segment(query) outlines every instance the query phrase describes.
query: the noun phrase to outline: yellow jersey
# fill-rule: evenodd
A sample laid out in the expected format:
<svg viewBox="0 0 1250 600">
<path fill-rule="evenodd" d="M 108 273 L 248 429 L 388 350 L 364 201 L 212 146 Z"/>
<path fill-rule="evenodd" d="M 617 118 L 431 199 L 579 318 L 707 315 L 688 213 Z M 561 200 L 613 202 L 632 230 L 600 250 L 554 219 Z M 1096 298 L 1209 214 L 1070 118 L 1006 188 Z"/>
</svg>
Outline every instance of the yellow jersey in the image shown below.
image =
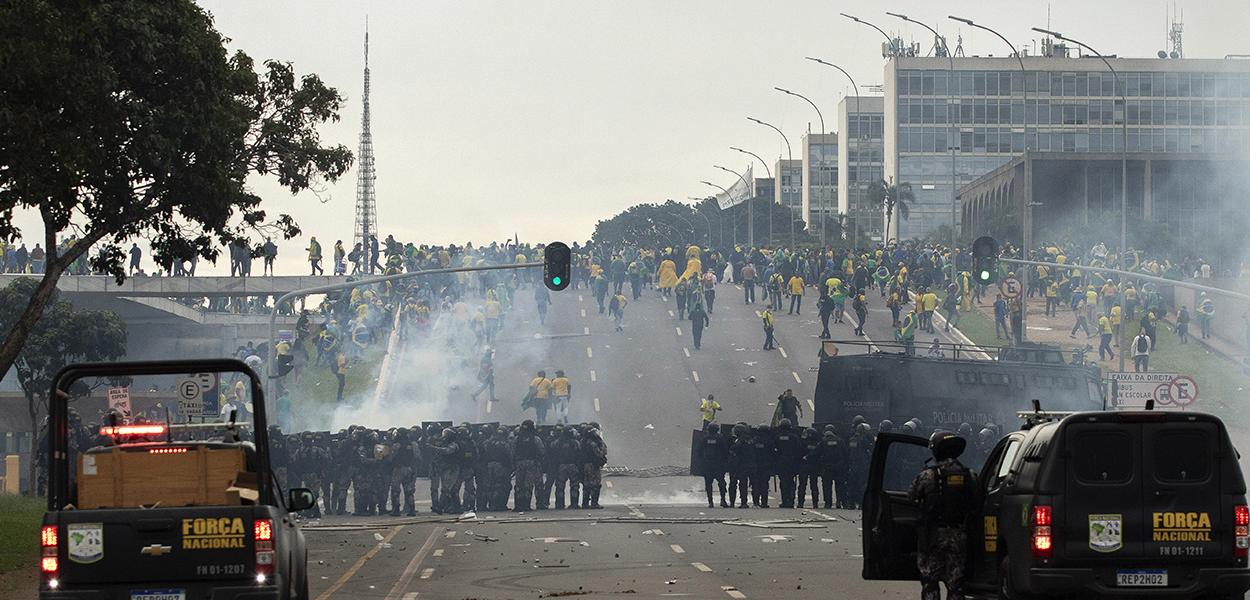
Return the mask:
<svg viewBox="0 0 1250 600">
<path fill-rule="evenodd" d="M 571 385 L 569 379 L 565 377 L 557 377 L 550 381 L 552 389 L 557 397 L 569 397 Z"/>
</svg>

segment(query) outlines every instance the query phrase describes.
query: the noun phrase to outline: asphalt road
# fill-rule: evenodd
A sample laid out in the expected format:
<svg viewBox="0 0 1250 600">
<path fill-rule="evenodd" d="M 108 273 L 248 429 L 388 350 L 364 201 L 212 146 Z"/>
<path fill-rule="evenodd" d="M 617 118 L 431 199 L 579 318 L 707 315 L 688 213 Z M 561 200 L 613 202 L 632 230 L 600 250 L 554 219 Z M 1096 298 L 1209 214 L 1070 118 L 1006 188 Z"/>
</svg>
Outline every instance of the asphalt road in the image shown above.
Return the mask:
<svg viewBox="0 0 1250 600">
<path fill-rule="evenodd" d="M 651 597 L 740 598 L 915 597 L 917 584 L 862 581 L 859 512 L 834 510 L 706 508 L 699 477 L 608 477 L 602 499 L 607 509 L 484 514 L 459 522 L 424 513 L 415 519 L 330 517 L 309 529 L 311 589 L 316 600 L 335 598 L 525 598 L 569 595 Z M 777 351 L 762 351 L 763 333 L 757 312 L 764 304 L 744 305 L 742 288 L 722 283 L 700 351 L 694 349 L 688 321 L 675 319 L 675 302 L 650 289 L 627 307 L 623 331 L 617 332 L 587 289 L 571 289 L 555 294 L 546 324 L 540 326 L 531 293 L 522 289 L 495 346 L 498 402 L 463 400 L 445 419 L 513 423 L 535 415 L 520 408 L 520 398 L 537 369 L 563 369 L 574 385 L 571 421 L 599 421 L 609 448 L 609 465 L 639 468 L 688 465 L 691 431 L 700 425 L 699 399 L 713 393 L 724 408 L 721 422 L 767 423 L 772 417 L 776 396 L 789 387 L 804 403 L 803 423 L 810 423 L 820 329 L 811 288 L 801 315 L 776 314 Z M 889 310 L 873 295 L 866 334 L 869 340 L 892 340 Z M 832 328 L 834 339 L 854 339 L 851 314 Z M 428 509 L 428 486 L 419 481 L 420 508 Z M 843 352 L 863 352 L 862 348 L 845 346 Z"/>
</svg>

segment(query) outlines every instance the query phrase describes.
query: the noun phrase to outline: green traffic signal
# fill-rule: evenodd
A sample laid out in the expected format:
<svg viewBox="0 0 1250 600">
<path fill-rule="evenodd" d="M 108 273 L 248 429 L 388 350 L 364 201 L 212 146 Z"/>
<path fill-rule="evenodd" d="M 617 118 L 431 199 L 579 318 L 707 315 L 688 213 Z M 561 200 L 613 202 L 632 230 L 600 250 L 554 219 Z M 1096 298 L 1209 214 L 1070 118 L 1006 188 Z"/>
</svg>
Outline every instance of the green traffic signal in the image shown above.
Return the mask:
<svg viewBox="0 0 1250 600">
<path fill-rule="evenodd" d="M 561 283 L 561 279 L 558 275 L 552 279 L 552 283 L 558 287 Z"/>
</svg>

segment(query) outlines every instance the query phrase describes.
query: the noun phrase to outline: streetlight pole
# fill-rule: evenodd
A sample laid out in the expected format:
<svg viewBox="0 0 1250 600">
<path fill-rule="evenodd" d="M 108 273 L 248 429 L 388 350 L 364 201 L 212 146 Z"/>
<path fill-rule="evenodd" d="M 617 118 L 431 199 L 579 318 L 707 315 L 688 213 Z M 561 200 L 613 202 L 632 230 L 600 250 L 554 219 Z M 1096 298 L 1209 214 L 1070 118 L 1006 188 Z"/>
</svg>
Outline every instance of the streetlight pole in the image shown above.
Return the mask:
<svg viewBox="0 0 1250 600">
<path fill-rule="evenodd" d="M 774 89 L 783 93 L 800 98 L 813 107 L 817 114 L 821 125 L 822 144 L 826 130 L 823 115 L 815 103 L 807 97 L 787 89 L 778 87 L 774 87 Z M 826 242 L 826 234 L 825 223 L 827 216 L 825 202 L 824 191 L 822 190 L 820 201 L 819 209 L 821 216 L 821 243 L 822 253 Z M 804 173 L 805 178 L 810 173 Z M 828 182 L 824 182 L 826 188 Z M 810 150 L 808 154 L 810 157 Z"/>
<path fill-rule="evenodd" d="M 848 78 L 852 86 L 852 91 L 855 97 L 857 118 L 862 118 L 861 101 L 857 86 L 854 81 L 853 77 L 843 68 L 835 64 L 813 57 L 804 57 L 808 60 L 827 66 L 835 68 Z M 858 217 L 851 215 L 852 209 L 850 202 L 850 189 L 847 189 L 848 203 L 848 215 L 853 225 L 853 248 L 858 248 Z M 851 120 L 848 114 L 847 131 L 842 132 L 844 136 L 849 134 Z M 849 172 L 847 181 L 850 182 Z M 848 141 L 848 152 L 850 146 Z"/>
<path fill-rule="evenodd" d="M 726 197 L 730 199 L 730 194 L 728 190 L 721 186 L 710 182 L 701 180 L 701 183 L 718 189 L 725 193 Z M 737 244 L 737 231 L 736 220 L 733 224 L 733 242 L 736 247 Z M 722 231 L 721 233 L 722 241 L 723 246 L 723 221 L 722 224 Z M 721 214 L 725 213 L 722 209 Z"/>
<path fill-rule="evenodd" d="M 748 247 L 754 248 L 753 217 L 753 211 L 750 200 L 750 196 L 748 196 L 747 204 L 748 214 Z M 751 185 L 742 174 L 735 171 L 719 165 L 713 165 L 713 167 L 732 174 L 736 175 L 743 184 L 749 195 L 751 192 Z"/>
<path fill-rule="evenodd" d="M 1100 58 L 1105 65 L 1113 75 L 1113 85 L 1119 90 L 1123 106 L 1122 129 L 1122 142 L 1123 146 L 1121 154 L 1122 171 L 1121 196 L 1121 233 L 1119 258 L 1121 267 L 1125 266 L 1125 255 L 1127 251 L 1127 157 L 1128 147 L 1127 112 L 1127 100 L 1125 90 L 1119 83 L 1118 73 L 1104 55 L 1083 42 L 1067 37 L 1053 31 L 1035 27 L 1031 30 L 1053 36 L 1058 39 L 1074 43 Z M 1121 277 L 1119 300 L 1122 320 L 1124 315 L 1124 296 L 1123 291 L 1124 281 Z M 1120 372 L 1125 370 L 1125 358 L 1121 352 L 1119 364 Z M 1126 330 L 1122 325 L 1121 332 Z M 1120 336 L 1122 342 L 1123 333 Z"/>
<path fill-rule="evenodd" d="M 947 89 L 948 97 L 947 101 L 948 139 L 951 163 L 951 214 L 952 224 L 951 241 L 951 252 L 953 257 L 958 238 L 957 195 L 956 149 L 958 130 L 955 124 L 958 113 L 954 109 L 955 105 L 953 101 L 956 95 L 952 83 L 954 70 L 953 56 L 949 49 L 945 37 L 941 36 L 935 29 L 922 22 L 911 19 L 903 14 L 889 12 L 885 14 L 899 18 L 903 21 L 919 25 L 930 31 L 935 37 L 935 41 L 941 40 L 943 50 L 949 61 L 949 68 L 947 78 Z"/>
<path fill-rule="evenodd" d="M 773 125 L 755 118 L 747 116 L 748 120 L 770 128 L 777 132 L 781 136 L 787 147 L 787 151 L 788 163 L 792 163 L 793 159 L 791 146 L 786 136 L 780 129 Z M 797 247 L 795 242 L 794 221 L 793 209 L 790 205 L 786 207 L 790 212 L 790 246 L 791 252 L 795 251 Z M 778 172 L 774 185 L 780 187 L 781 172 Z M 801 171 L 799 176 L 803 177 Z M 784 189 L 783 191 L 783 199 L 784 197 Z"/>
<path fill-rule="evenodd" d="M 688 197 L 688 199 L 693 201 L 697 204 L 694 205 L 695 213 L 702 217 L 705 221 L 707 241 L 709 245 L 711 244 L 710 227 L 710 221 L 704 213 L 699 207 L 699 203 L 701 203 L 707 198 L 692 197 Z M 723 238 L 719 240 L 719 245 L 723 246 Z"/>
<path fill-rule="evenodd" d="M 891 45 L 891 50 L 893 53 L 893 45 L 892 47 L 893 39 L 889 35 L 876 25 L 846 13 L 839 13 L 840 15 L 853 21 L 870 27 L 882 34 Z"/>
<path fill-rule="evenodd" d="M 769 179 L 773 178 L 771 171 L 767 163 L 755 153 L 736 147 L 730 147 L 731 150 L 750 155 L 760 162 L 765 169 L 766 175 Z M 768 225 L 769 229 L 768 244 L 771 246 L 773 242 L 773 201 L 769 198 L 768 203 L 769 210 L 768 213 Z M 774 179 L 774 186 L 778 185 Z M 749 202 L 753 203 L 754 197 Z"/>
<path fill-rule="evenodd" d="M 1028 253 L 1032 247 L 1033 210 L 1032 191 L 1031 163 L 1027 153 L 1029 148 L 1027 94 L 1027 86 L 1029 73 L 1025 68 L 1021 55 L 1011 42 L 997 31 L 986 26 L 976 23 L 972 20 L 951 15 L 949 19 L 986 31 L 996 36 L 1008 46 L 1018 62 L 1023 77 L 1022 86 L 1025 169 L 1026 173 L 1024 191 L 1024 209 L 1021 214 L 1022 224 L 1022 258 L 1028 261 Z M 1027 308 L 1022 306 L 1021 317 L 1021 340 L 1027 340 Z M 1025 266 L 1018 275 L 1025 290 L 1029 288 L 1029 267 Z"/>
</svg>

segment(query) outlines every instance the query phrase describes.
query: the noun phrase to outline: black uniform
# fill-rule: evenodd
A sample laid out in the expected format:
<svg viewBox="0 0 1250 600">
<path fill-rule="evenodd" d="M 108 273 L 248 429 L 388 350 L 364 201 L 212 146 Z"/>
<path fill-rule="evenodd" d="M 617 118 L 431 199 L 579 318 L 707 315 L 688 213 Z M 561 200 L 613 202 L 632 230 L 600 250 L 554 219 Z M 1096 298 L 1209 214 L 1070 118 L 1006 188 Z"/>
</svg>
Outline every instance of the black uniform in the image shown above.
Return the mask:
<svg viewBox="0 0 1250 600">
<path fill-rule="evenodd" d="M 815 508 L 819 505 L 819 465 L 817 461 L 817 454 L 820 448 L 821 442 L 814 429 L 809 429 L 804 431 L 801 441 L 802 455 L 798 479 L 797 507 L 803 508 L 809 486 L 812 499 L 810 507 Z"/>
<path fill-rule="evenodd" d="M 743 427 L 735 427 L 733 440 L 729 447 L 727 466 L 730 479 L 730 494 L 729 503 L 733 506 L 736 498 L 740 498 L 740 508 L 746 508 L 748 504 L 749 473 L 752 467 L 752 448 L 749 430 Z"/>
<path fill-rule="evenodd" d="M 781 499 L 780 508 L 793 508 L 795 500 L 795 479 L 798 474 L 801 460 L 803 455 L 803 449 L 797 434 L 794 429 L 783 423 L 776 432 L 773 445 L 776 458 L 776 469 L 779 480 Z"/>
<path fill-rule="evenodd" d="M 724 476 L 728 460 L 728 452 L 726 438 L 720 434 L 720 429 L 715 427 L 709 427 L 704 436 L 699 449 L 707 502 L 709 508 L 713 507 L 713 480 L 718 484 L 720 496 L 720 505 L 725 508 L 730 506 L 726 500 L 726 484 Z"/>
<path fill-rule="evenodd" d="M 544 463 L 545 445 L 535 432 L 531 422 L 527 428 L 524 423 L 513 442 L 512 454 L 515 462 L 516 472 L 514 506 L 517 511 L 531 511 L 531 497 L 540 496 L 539 506 L 544 508 L 546 503 L 540 499 L 543 494 L 542 479 L 542 470 Z"/>
<path fill-rule="evenodd" d="M 479 497 L 483 500 L 486 510 L 495 511 L 507 510 L 508 497 L 511 489 L 511 476 L 513 468 L 513 449 L 505 430 L 501 429 L 483 444 L 482 457 L 486 472 L 483 480 L 486 486 L 479 490 Z"/>
<path fill-rule="evenodd" d="M 552 444 L 551 452 L 557 467 L 555 485 L 555 509 L 565 509 L 565 492 L 567 483 L 569 503 L 568 508 L 578 507 L 581 459 L 581 443 L 575 438 L 573 429 L 564 429 Z"/>
<path fill-rule="evenodd" d="M 826 431 L 819 443 L 814 456 L 809 454 L 809 460 L 815 463 L 821 481 L 825 508 L 832 508 L 834 481 L 843 482 L 846 469 L 846 453 L 843 443 L 833 431 Z M 841 498 L 847 491 L 839 486 L 839 507 L 841 507 Z"/>
</svg>

